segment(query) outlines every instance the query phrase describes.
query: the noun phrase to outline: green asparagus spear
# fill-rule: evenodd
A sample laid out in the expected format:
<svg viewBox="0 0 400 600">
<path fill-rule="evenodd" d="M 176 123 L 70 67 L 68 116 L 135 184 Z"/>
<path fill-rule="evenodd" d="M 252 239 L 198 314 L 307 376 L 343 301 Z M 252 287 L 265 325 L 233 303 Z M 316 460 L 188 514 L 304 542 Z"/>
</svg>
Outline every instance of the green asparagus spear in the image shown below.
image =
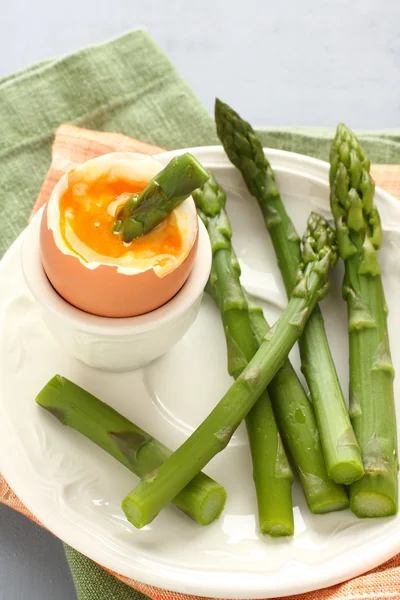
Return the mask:
<svg viewBox="0 0 400 600">
<path fill-rule="evenodd" d="M 226 194 L 211 175 L 209 181 L 192 194 L 199 214 L 208 231 L 213 252 L 212 269 L 209 283 L 213 290 L 213 296 L 220 310 L 227 343 L 229 373 L 236 379 L 256 353 L 258 346 L 252 331 L 245 297 L 240 282 L 240 268 L 232 247 L 231 239 L 232 233 L 228 216 L 225 211 Z M 275 421 L 268 393 L 264 391 L 246 417 L 246 425 L 250 444 L 253 466 L 253 472 L 258 504 L 259 524 L 261 532 L 275 537 L 293 535 L 294 530 L 291 488 L 293 477 Z"/>
<path fill-rule="evenodd" d="M 309 320 L 299 343 L 302 367 L 311 395 L 329 476 L 337 483 L 349 484 L 359 479 L 364 474 L 360 451 L 351 423 L 329 346 L 322 316 L 318 306 Z M 256 197 L 262 211 L 273 245 L 288 297 L 296 284 L 298 264 L 301 259 L 300 240 L 281 199 L 270 164 L 265 157 L 262 146 L 251 126 L 228 106 L 217 99 L 215 109 L 217 133 L 231 162 L 240 170 L 251 194 Z"/>
<path fill-rule="evenodd" d="M 78 431 L 107 452 L 136 475 L 141 477 L 151 472 L 170 456 L 172 452 L 165 446 L 110 407 L 85 390 L 60 375 L 55 375 L 37 395 L 36 402 L 60 420 L 61 423 Z M 172 501 L 175 505 L 201 525 L 208 525 L 220 516 L 226 500 L 226 493 L 223 487 L 201 471 L 180 491 Z"/>
<path fill-rule="evenodd" d="M 300 479 L 309 508 L 314 513 L 323 513 L 348 507 L 348 499 L 344 488 L 329 479 L 326 469 L 313 409 L 293 368 L 288 359 L 269 385 L 269 394 L 285 445 L 299 474 Z M 229 238 L 231 234 L 230 225 L 224 210 L 218 212 L 219 206 L 225 204 L 225 194 L 211 175 L 209 182 L 194 192 L 193 197 L 201 215 L 209 231 L 214 251 L 214 264 L 216 255 L 227 253 L 230 247 Z M 240 268 L 233 254 L 226 270 L 222 270 L 219 285 L 232 299 L 235 292 L 235 302 L 229 301 L 229 312 L 223 307 L 222 314 L 228 313 L 236 326 L 236 309 L 239 304 L 243 308 L 244 299 L 239 284 Z M 240 337 L 249 325 L 243 309 L 240 314 L 242 326 L 237 334 L 237 327 L 231 327 L 232 334 L 227 335 L 228 359 L 231 364 L 230 372 L 244 367 L 247 361 L 243 360 L 240 353 Z M 269 328 L 262 311 L 253 300 L 247 298 L 247 305 L 252 329 L 255 335 L 258 347 Z M 211 279 L 211 294 L 221 308 L 224 298 L 222 294 L 217 294 L 218 284 L 218 276 L 213 266 Z M 264 430 L 256 425 L 261 415 L 254 415 L 252 421 L 255 425 L 249 432 L 250 444 L 253 435 L 262 434 Z M 247 417 L 246 425 L 260 404 L 260 398 Z M 259 454 L 253 452 L 253 464 L 259 463 Z M 258 492 L 265 487 L 255 484 Z M 221 228 L 225 231 L 224 236 L 218 235 Z"/>
<path fill-rule="evenodd" d="M 337 259 L 336 246 L 327 238 L 325 246 L 319 250 L 314 260 L 306 264 L 286 309 L 264 339 L 258 351 L 211 413 L 187 440 L 153 473 L 143 478 L 137 487 L 123 500 L 122 507 L 129 521 L 139 529 L 151 522 L 164 506 L 220 451 L 226 447 L 234 432 L 286 359 L 291 348 L 301 335 L 308 318 L 325 289 L 328 272 L 334 265 Z"/>
<path fill-rule="evenodd" d="M 321 514 L 344 509 L 348 507 L 348 498 L 344 486 L 334 483 L 328 476 L 321 446 L 320 438 L 313 408 L 296 373 L 289 360 L 287 360 L 272 380 L 268 387 L 273 409 L 284 444 L 298 473 L 307 503 L 311 512 L 315 514 Z M 253 299 L 248 298 L 248 307 L 252 328 L 257 340 L 260 344 L 263 338 L 270 328 L 265 318 L 262 310 Z"/>
<path fill-rule="evenodd" d="M 124 242 L 129 243 L 135 238 L 148 233 L 163 221 L 169 213 L 190 196 L 193 191 L 205 183 L 208 178 L 208 174 L 194 157 L 189 152 L 172 159 L 165 168 L 154 177 L 140 194 L 134 194 L 121 208 L 118 212 L 114 229 L 116 233 L 121 233 Z"/>
<path fill-rule="evenodd" d="M 350 507 L 358 517 L 380 517 L 396 514 L 398 506 L 398 465 L 396 423 L 393 390 L 394 371 L 391 360 L 387 324 L 387 308 L 382 284 L 378 253 L 382 240 L 382 232 L 379 215 L 374 202 L 374 183 L 369 173 L 370 164 L 355 135 L 342 123 L 337 129 L 330 155 L 331 208 L 335 220 L 340 255 L 345 264 L 345 275 L 343 285 L 343 294 L 347 303 L 350 359 L 350 412 L 355 432 L 361 448 L 366 475 L 350 487 Z"/>
</svg>

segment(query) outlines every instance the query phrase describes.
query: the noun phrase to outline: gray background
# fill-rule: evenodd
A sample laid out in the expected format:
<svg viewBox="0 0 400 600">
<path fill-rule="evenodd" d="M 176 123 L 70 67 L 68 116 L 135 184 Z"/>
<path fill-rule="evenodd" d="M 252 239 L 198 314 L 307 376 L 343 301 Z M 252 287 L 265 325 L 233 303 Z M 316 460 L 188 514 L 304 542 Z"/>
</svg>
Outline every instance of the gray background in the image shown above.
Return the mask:
<svg viewBox="0 0 400 600">
<path fill-rule="evenodd" d="M 134 27 L 146 26 L 210 111 L 216 94 L 230 102 L 255 125 L 285 125 L 334 126 L 342 119 L 353 128 L 373 129 L 400 127 L 400 3 L 396 0 L 213 0 L 73 0 L 61 4 L 52 0 L 0 0 L 0 77 L 44 58 L 58 56 L 87 44 L 105 40 Z M 0 600 L 75 600 L 76 596 L 60 543 L 49 534 L 8 509 L 0 507 Z"/>
</svg>

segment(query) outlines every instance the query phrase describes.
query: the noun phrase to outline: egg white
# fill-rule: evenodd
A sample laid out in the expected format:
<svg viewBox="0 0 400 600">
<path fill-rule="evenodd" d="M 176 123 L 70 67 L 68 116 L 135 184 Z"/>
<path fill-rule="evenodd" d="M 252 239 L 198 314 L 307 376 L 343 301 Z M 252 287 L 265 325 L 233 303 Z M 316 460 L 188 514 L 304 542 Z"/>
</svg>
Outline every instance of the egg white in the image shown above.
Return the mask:
<svg viewBox="0 0 400 600">
<path fill-rule="evenodd" d="M 60 179 L 55 187 L 48 202 L 47 213 L 47 226 L 51 230 L 58 249 L 64 254 L 74 256 L 86 269 L 93 270 L 102 265 L 115 266 L 120 274 L 133 275 L 152 269 L 158 277 L 163 277 L 178 267 L 186 258 L 196 238 L 198 225 L 195 205 L 191 196 L 173 211 L 182 241 L 182 249 L 177 257 L 168 253 L 155 256 L 146 256 L 145 250 L 141 252 L 130 250 L 127 244 L 127 254 L 119 258 L 104 256 L 97 253 L 83 243 L 75 234 L 67 218 L 65 231 L 66 243 L 60 229 L 60 217 L 59 200 L 68 188 L 68 173 Z M 85 183 L 98 179 L 106 174 L 109 181 L 124 179 L 128 181 L 150 181 L 164 166 L 153 158 L 145 155 L 130 153 L 115 152 L 91 160 L 74 170 L 82 176 L 82 198 L 85 193 Z M 114 202 L 108 210 L 116 210 L 117 206 Z"/>
</svg>

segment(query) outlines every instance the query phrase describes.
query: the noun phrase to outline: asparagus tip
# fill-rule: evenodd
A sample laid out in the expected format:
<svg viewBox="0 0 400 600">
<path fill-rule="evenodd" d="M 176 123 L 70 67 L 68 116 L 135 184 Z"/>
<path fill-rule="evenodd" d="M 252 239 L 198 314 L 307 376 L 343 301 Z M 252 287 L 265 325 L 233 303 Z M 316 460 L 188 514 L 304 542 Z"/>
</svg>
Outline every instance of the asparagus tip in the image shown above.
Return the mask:
<svg viewBox="0 0 400 600">
<path fill-rule="evenodd" d="M 224 104 L 217 96 L 215 99 L 215 110 L 216 110 L 222 107 Z"/>
<path fill-rule="evenodd" d="M 312 212 L 309 217 L 307 222 L 307 226 L 302 239 L 302 257 L 305 264 L 316 260 L 320 260 L 328 256 L 329 258 L 329 268 L 333 268 L 338 260 L 338 251 L 335 231 L 330 226 L 325 218 L 318 213 Z"/>
<path fill-rule="evenodd" d="M 217 128 L 218 126 L 219 116 L 226 116 L 228 113 L 233 116 L 238 116 L 236 112 L 227 104 L 225 103 L 217 97 L 216 96 L 215 103 L 215 117 Z"/>
</svg>

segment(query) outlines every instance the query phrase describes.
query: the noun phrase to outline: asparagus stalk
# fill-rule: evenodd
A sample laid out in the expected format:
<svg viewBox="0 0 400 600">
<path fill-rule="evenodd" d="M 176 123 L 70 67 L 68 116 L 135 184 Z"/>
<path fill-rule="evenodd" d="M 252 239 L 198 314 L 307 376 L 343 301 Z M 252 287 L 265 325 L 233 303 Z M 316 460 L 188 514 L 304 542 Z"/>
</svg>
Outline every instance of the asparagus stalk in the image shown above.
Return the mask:
<svg viewBox="0 0 400 600">
<path fill-rule="evenodd" d="M 234 432 L 286 359 L 291 348 L 301 335 L 307 320 L 325 288 L 328 273 L 337 260 L 336 248 L 327 238 L 325 247 L 320 249 L 314 260 L 306 264 L 286 309 L 270 331 L 266 335 L 258 351 L 210 414 L 188 439 L 153 473 L 143 478 L 137 487 L 123 500 L 122 507 L 130 522 L 140 528 L 151 522 L 160 511 L 217 453 L 226 447 Z"/>
<path fill-rule="evenodd" d="M 209 233 L 213 255 L 210 285 L 213 289 L 213 296 L 219 307 L 225 332 L 228 354 L 228 372 L 236 379 L 257 351 L 258 345 L 253 335 L 248 312 L 247 302 L 240 283 L 240 268 L 231 243 L 232 232 L 228 216 L 225 211 L 226 195 L 211 174 L 209 181 L 192 193 L 199 214 Z M 268 393 L 264 390 L 256 403 L 246 416 L 246 423 L 253 464 L 253 475 L 257 497 L 260 532 L 275 537 L 293 535 L 294 529 L 291 489 L 293 474 L 289 465 L 275 421 Z"/>
<path fill-rule="evenodd" d="M 189 197 L 194 190 L 204 184 L 208 179 L 209 175 L 195 158 L 189 152 L 172 159 L 165 168 L 154 177 L 140 194 L 134 194 L 121 208 L 118 212 L 114 229 L 116 233 L 121 233 L 124 242 L 129 243 L 135 238 L 148 233 L 163 221 L 167 215 Z"/>
<path fill-rule="evenodd" d="M 331 209 L 335 219 L 340 255 L 345 264 L 345 275 L 343 285 L 343 294 L 347 303 L 350 359 L 350 412 L 354 429 L 361 448 L 366 475 L 350 487 L 350 508 L 359 517 L 380 517 L 396 514 L 398 506 L 398 464 L 396 423 L 393 390 L 394 371 L 391 360 L 387 324 L 387 311 L 377 250 L 381 247 L 382 233 L 379 215 L 374 203 L 374 183 L 369 173 L 370 164 L 355 135 L 342 123 L 337 129 L 330 156 Z"/>
<path fill-rule="evenodd" d="M 140 477 L 150 473 L 172 454 L 170 450 L 150 435 L 94 396 L 82 388 L 63 377 L 57 375 L 49 381 L 36 398 L 37 403 L 59 419 L 61 423 L 78 431 L 107 452 L 136 475 Z M 178 508 L 202 525 L 208 525 L 220 516 L 226 500 L 226 493 L 223 487 L 201 471 L 180 491 L 172 501 Z"/>
<path fill-rule="evenodd" d="M 308 506 L 313 513 L 323 513 L 348 507 L 348 499 L 344 488 L 330 480 L 327 473 L 313 409 L 293 368 L 288 359 L 269 385 L 269 394 L 277 421 L 286 447 L 298 472 Z M 256 340 L 257 348 L 262 343 L 262 339 L 269 329 L 260 307 L 247 297 L 247 306 L 240 283 L 240 268 L 233 253 L 219 276 L 217 269 L 217 257 L 229 252 L 231 231 L 228 218 L 223 208 L 219 212 L 219 206 L 225 206 L 225 193 L 211 175 L 210 180 L 201 188 L 192 194 L 199 212 L 208 229 L 213 248 L 213 267 L 208 290 L 220 307 L 226 329 L 233 320 L 233 324 L 227 334 L 228 359 L 231 374 L 238 374 L 248 361 L 240 351 L 240 343 L 244 328 L 248 331 L 248 316 Z M 260 405 L 262 396 L 247 416 L 246 425 L 254 415 L 251 423 L 254 427 L 248 428 L 251 448 L 253 436 L 263 434 L 261 416 L 253 414 Z M 240 316 L 242 325 L 237 333 L 237 306 L 241 307 Z M 258 465 L 260 454 L 252 451 L 253 465 Z M 254 340 L 247 334 L 249 341 L 247 347 L 254 348 Z M 264 489 L 260 482 L 256 486 L 257 494 Z M 226 315 L 232 316 L 229 324 L 225 323 Z M 270 494 L 271 483 L 266 489 Z M 263 436 L 260 443 L 266 443 Z M 269 437 L 275 440 L 275 434 Z"/>
<path fill-rule="evenodd" d="M 306 325 L 302 338 L 299 343 L 302 367 L 311 395 L 325 459 L 329 476 L 337 483 L 349 484 L 361 478 L 364 472 L 359 448 L 352 426 L 328 343 L 322 315 L 317 306 Z M 251 194 L 256 197 L 262 211 L 273 245 L 288 297 L 296 285 L 298 265 L 301 259 L 300 240 L 281 199 L 270 164 L 265 157 L 262 146 L 251 126 L 228 106 L 217 99 L 215 109 L 217 133 L 231 162 L 240 170 Z"/>
<path fill-rule="evenodd" d="M 344 509 L 348 507 L 348 498 L 344 486 L 335 483 L 329 478 L 326 467 L 321 446 L 320 438 L 313 408 L 295 371 L 289 360 L 286 360 L 281 368 L 269 384 L 268 389 L 274 413 L 286 448 L 297 471 L 309 509 L 313 514 L 321 514 Z M 262 339 L 270 329 L 262 310 L 253 299 L 248 298 L 248 307 L 252 328 L 258 343 L 262 343 Z"/>
</svg>

